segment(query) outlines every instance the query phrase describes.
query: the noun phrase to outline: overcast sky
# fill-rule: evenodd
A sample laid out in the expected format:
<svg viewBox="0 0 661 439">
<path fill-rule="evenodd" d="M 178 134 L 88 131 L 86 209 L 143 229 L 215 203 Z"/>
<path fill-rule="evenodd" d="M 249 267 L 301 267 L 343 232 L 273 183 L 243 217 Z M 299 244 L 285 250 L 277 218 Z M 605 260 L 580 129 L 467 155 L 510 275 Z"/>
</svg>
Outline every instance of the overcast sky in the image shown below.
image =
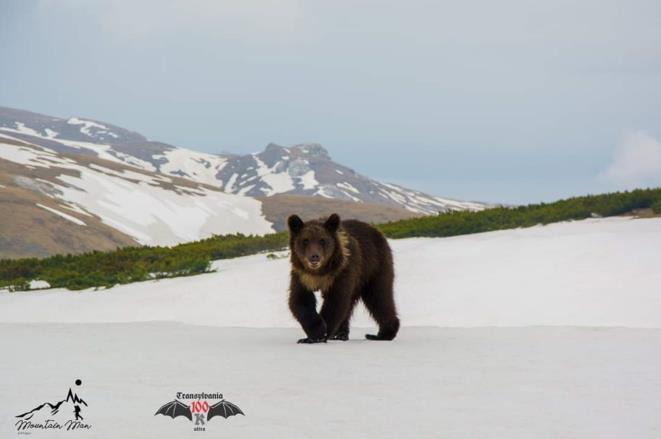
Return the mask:
<svg viewBox="0 0 661 439">
<path fill-rule="evenodd" d="M 264 0 L 208 1 L 0 0 L 0 104 L 63 117 L 74 115 L 98 119 L 141 132 L 149 138 L 208 152 L 256 152 L 272 141 L 284 145 L 318 141 L 330 151 L 332 157 L 366 175 L 439 195 L 465 199 L 519 203 L 661 183 L 661 0 L 447 1 L 328 1 Z"/>
</svg>

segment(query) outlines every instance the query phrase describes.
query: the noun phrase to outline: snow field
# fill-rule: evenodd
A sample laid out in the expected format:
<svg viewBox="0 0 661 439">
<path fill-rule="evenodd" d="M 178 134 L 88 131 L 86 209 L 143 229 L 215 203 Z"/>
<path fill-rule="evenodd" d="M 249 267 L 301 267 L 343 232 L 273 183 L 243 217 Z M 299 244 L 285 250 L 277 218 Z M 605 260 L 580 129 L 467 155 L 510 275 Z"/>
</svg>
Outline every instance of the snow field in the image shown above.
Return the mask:
<svg viewBox="0 0 661 439">
<path fill-rule="evenodd" d="M 395 295 L 402 323 L 406 326 L 467 327 L 497 326 L 501 327 L 546 325 L 565 326 L 661 328 L 661 272 L 658 268 L 658 250 L 661 246 L 661 219 L 610 218 L 589 220 L 447 238 L 427 238 L 390 240 L 394 253 L 396 274 Z M 215 326 L 248 327 L 297 327 L 286 306 L 289 270 L 289 262 L 286 256 L 273 260 L 260 254 L 213 263 L 217 272 L 189 277 L 159 280 L 117 286 L 109 290 L 78 292 L 55 290 L 0 295 L 0 322 L 54 322 L 77 323 L 154 321 L 170 321 Z M 354 316 L 354 325 L 369 327 L 374 324 L 360 306 Z"/>
<path fill-rule="evenodd" d="M 0 405 L 0 437 L 14 437 L 16 414 L 46 400 L 57 400 L 76 377 L 85 382 L 79 393 L 89 403 L 84 419 L 94 427 L 83 435 L 93 438 L 175 438 L 199 436 L 188 419 L 153 416 L 156 409 L 180 392 L 221 392 L 247 415 L 209 421 L 206 434 L 240 438 L 286 437 L 291 438 L 532 438 L 658 438 L 661 431 L 661 312 L 661 278 L 656 257 L 661 244 L 661 219 L 599 219 L 441 239 L 409 239 L 392 241 L 397 273 L 396 295 L 403 326 L 394 342 L 371 342 L 362 337 L 375 326 L 361 309 L 355 317 L 350 341 L 311 345 L 294 343 L 303 334 L 289 315 L 286 304 L 288 261 L 259 255 L 215 262 L 216 273 L 120 286 L 104 291 L 71 292 L 56 290 L 0 294 L 0 351 L 11 354 L 0 356 L 0 387 L 7 404 Z"/>
</svg>

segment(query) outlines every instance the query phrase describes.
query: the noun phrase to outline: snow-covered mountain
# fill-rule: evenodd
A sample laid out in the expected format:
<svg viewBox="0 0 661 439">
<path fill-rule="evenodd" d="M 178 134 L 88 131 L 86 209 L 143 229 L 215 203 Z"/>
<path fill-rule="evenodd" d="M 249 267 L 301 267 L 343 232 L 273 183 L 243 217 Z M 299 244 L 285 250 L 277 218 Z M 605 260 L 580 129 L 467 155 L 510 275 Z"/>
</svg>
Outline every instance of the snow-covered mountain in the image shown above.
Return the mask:
<svg viewBox="0 0 661 439">
<path fill-rule="evenodd" d="M 262 234 L 285 229 L 285 218 L 294 211 L 310 218 L 337 211 L 346 216 L 373 222 L 382 222 L 453 210 L 477 210 L 485 208 L 484 204 L 444 199 L 394 185 L 375 181 L 331 160 L 329 153 L 321 145 L 309 144 L 284 147 L 270 143 L 263 152 L 248 155 L 206 154 L 149 140 L 140 134 L 107 123 L 76 117 L 65 119 L 0 107 L 0 207 L 5 213 L 0 221 L 0 257 L 44 256 L 49 254 L 103 250 L 129 245 L 170 245 L 226 233 Z"/>
<path fill-rule="evenodd" d="M 36 256 L 66 250 L 74 252 L 110 248 L 130 244 L 169 245 L 226 233 L 262 234 L 272 232 L 272 223 L 262 215 L 262 202 L 253 198 L 225 193 L 215 188 L 180 178 L 142 170 L 138 168 L 88 155 L 63 153 L 0 134 L 0 201 L 3 205 L 2 232 L 0 236 L 0 256 L 11 256 L 13 247 L 32 247 Z"/>
<path fill-rule="evenodd" d="M 332 160 L 327 150 L 317 143 L 303 144 L 286 147 L 271 143 L 261 152 L 247 155 L 215 154 L 202 153 L 149 140 L 140 134 L 107 123 L 76 117 L 62 119 L 23 111 L 0 107 L 0 131 L 59 152 L 85 154 L 138 167 L 142 169 L 180 177 L 220 188 L 225 192 L 253 197 L 266 197 L 282 194 L 323 197 L 331 199 L 376 204 L 405 209 L 415 214 L 434 214 L 451 210 L 479 210 L 486 206 L 481 203 L 457 201 L 430 195 L 393 184 L 378 182 Z"/>
</svg>

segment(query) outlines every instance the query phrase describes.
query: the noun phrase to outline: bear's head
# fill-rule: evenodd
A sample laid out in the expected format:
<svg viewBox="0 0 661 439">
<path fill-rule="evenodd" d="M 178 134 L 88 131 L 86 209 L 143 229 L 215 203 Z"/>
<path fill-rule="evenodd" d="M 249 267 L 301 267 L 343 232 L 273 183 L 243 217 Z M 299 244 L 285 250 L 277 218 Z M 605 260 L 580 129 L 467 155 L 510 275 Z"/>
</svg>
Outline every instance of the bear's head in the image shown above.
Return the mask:
<svg viewBox="0 0 661 439">
<path fill-rule="evenodd" d="M 313 273 L 320 273 L 342 262 L 343 254 L 343 247 L 347 244 L 340 239 L 344 236 L 340 232 L 340 217 L 336 214 L 332 214 L 325 220 L 314 220 L 303 222 L 299 216 L 291 215 L 288 219 L 288 224 L 290 235 L 291 260 L 295 267 Z"/>
</svg>

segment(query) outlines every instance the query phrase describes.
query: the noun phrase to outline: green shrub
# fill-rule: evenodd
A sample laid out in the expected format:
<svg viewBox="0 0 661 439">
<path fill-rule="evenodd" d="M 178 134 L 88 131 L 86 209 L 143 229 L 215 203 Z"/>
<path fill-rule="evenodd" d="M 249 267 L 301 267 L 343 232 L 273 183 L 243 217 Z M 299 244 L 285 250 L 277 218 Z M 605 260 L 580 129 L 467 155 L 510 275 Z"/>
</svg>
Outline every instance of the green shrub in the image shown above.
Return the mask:
<svg viewBox="0 0 661 439">
<path fill-rule="evenodd" d="M 389 238 L 422 237 L 442 237 L 521 227 L 525 227 L 562 221 L 584 219 L 593 216 L 607 217 L 623 214 L 639 208 L 648 208 L 661 201 L 661 188 L 630 191 L 570 198 L 550 203 L 543 203 L 514 207 L 500 207 L 477 212 L 454 212 L 388 223 L 379 227 Z"/>
<path fill-rule="evenodd" d="M 287 236 L 284 232 L 262 236 L 247 236 L 239 234 L 216 236 L 199 241 L 182 244 L 172 247 L 127 247 L 108 252 L 95 251 L 78 255 L 57 255 L 42 259 L 33 258 L 9 260 L 0 260 L 0 288 L 7 287 L 18 291 L 28 289 L 28 282 L 32 279 L 41 279 L 46 281 L 54 288 L 60 287 L 76 290 L 98 287 L 104 287 L 151 279 L 191 275 L 207 272 L 212 260 L 230 258 L 252 254 L 264 251 L 274 251 L 282 249 L 287 245 Z"/>
<path fill-rule="evenodd" d="M 659 214 L 661 214 L 661 198 L 652 203 L 651 207 L 654 213 Z"/>
</svg>

